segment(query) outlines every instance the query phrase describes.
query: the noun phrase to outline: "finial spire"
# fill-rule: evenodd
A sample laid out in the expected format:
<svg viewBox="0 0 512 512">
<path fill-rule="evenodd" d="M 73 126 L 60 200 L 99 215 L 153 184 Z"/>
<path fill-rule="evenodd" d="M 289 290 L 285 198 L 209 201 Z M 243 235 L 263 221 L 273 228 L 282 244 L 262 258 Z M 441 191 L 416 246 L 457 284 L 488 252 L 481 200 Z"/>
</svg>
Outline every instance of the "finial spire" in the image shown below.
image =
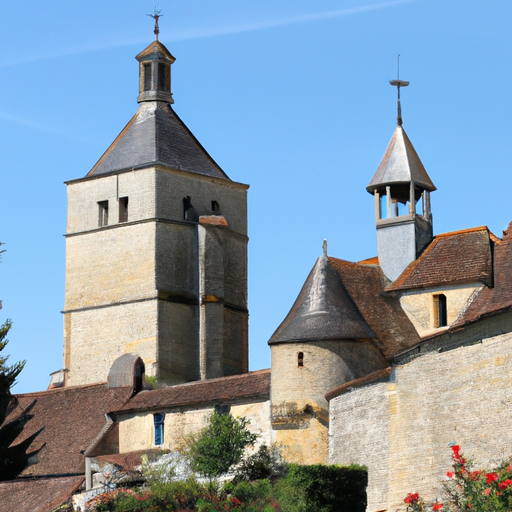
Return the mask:
<svg viewBox="0 0 512 512">
<path fill-rule="evenodd" d="M 324 257 L 327 257 L 327 239 L 324 239 L 323 244 L 323 253 Z"/>
<path fill-rule="evenodd" d="M 151 17 L 155 20 L 154 31 L 155 36 L 157 41 L 158 41 L 159 29 L 159 18 L 164 15 L 161 14 L 161 10 L 157 10 L 156 6 L 153 14 L 146 14 Z"/>
<path fill-rule="evenodd" d="M 397 125 L 401 127 L 403 123 L 401 110 L 400 93 L 400 88 L 408 86 L 410 82 L 399 80 L 399 62 L 400 54 L 398 54 L 397 59 L 397 80 L 390 80 L 390 85 L 397 87 Z"/>
</svg>

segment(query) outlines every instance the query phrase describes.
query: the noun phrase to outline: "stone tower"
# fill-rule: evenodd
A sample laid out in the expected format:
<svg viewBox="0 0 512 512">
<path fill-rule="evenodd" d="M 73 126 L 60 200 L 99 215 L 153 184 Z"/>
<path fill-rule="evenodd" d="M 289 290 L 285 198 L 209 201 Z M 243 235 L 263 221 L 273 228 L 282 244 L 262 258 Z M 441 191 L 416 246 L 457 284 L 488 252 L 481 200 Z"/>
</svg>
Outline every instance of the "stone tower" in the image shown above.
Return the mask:
<svg viewBox="0 0 512 512">
<path fill-rule="evenodd" d="M 335 387 L 386 367 L 386 363 L 375 342 L 376 336 L 363 317 L 347 291 L 326 253 L 317 260 L 289 313 L 269 341 L 272 357 L 271 392 L 271 418 L 276 442 L 287 446 L 287 458 L 296 463 L 327 463 L 327 440 L 329 419 L 328 404 L 324 395 Z"/>
<path fill-rule="evenodd" d="M 411 262 L 415 260 L 432 240 L 433 234 L 433 222 L 430 205 L 430 193 L 436 189 L 402 126 L 400 103 L 400 96 L 398 96 L 398 124 L 381 162 L 367 189 L 375 198 L 375 208 L 379 264 L 385 275 L 393 282 Z M 400 92 L 400 86 L 408 85 L 408 82 L 398 81 L 391 81 L 391 85 L 396 85 Z"/>
<path fill-rule="evenodd" d="M 135 353 L 143 359 L 147 374 L 156 376 L 161 383 L 170 384 L 242 373 L 248 371 L 247 248 L 247 185 L 231 181 L 200 144 L 171 107 L 171 66 L 175 59 L 163 44 L 156 40 L 137 56 L 140 70 L 138 111 L 87 175 L 68 182 L 68 212 L 66 242 L 66 282 L 64 320 L 64 367 L 68 370 L 67 386 L 106 381 L 112 362 L 125 353 Z"/>
</svg>

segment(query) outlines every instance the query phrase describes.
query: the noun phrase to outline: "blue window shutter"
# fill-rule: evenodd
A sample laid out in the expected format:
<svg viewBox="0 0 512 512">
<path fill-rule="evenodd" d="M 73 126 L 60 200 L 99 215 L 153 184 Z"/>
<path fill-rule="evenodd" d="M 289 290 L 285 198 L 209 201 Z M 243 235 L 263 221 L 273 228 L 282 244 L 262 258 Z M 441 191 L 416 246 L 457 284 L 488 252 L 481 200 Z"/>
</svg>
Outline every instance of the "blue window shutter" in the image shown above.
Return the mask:
<svg viewBox="0 0 512 512">
<path fill-rule="evenodd" d="M 165 414 L 154 414 L 154 444 L 159 445 L 163 444 L 164 438 L 164 432 L 163 428 L 164 426 Z"/>
</svg>

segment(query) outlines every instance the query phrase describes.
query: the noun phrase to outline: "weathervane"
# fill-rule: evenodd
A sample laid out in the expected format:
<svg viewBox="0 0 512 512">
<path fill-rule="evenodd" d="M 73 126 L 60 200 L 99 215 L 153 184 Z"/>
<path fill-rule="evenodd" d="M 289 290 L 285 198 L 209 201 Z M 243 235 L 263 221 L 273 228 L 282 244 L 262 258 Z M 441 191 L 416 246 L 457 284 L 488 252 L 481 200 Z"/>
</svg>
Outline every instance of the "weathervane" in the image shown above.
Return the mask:
<svg viewBox="0 0 512 512">
<path fill-rule="evenodd" d="M 399 80 L 399 62 L 400 54 L 398 54 L 397 61 L 397 80 L 390 80 L 390 85 L 397 87 L 397 122 L 398 126 L 402 126 L 403 121 L 402 120 L 401 108 L 400 97 L 400 88 L 408 86 L 410 82 Z"/>
<path fill-rule="evenodd" d="M 153 14 L 146 14 L 151 17 L 155 20 L 154 33 L 156 37 L 157 42 L 158 41 L 159 29 L 159 18 L 164 15 L 161 15 L 161 10 L 157 10 L 156 6 Z"/>
</svg>

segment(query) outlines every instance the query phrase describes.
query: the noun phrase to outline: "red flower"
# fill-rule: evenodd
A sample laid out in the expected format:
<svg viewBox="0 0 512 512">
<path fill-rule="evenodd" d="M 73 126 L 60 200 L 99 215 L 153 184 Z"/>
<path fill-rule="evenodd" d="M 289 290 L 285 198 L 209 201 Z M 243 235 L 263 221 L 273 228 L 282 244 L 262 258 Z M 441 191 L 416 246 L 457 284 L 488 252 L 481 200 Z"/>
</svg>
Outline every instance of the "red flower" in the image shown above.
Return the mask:
<svg viewBox="0 0 512 512">
<path fill-rule="evenodd" d="M 512 480 L 510 479 L 508 479 L 503 481 L 498 484 L 500 489 L 503 490 L 507 488 L 508 487 L 512 486 Z"/>
<path fill-rule="evenodd" d="M 493 481 L 497 481 L 498 477 L 497 473 L 487 473 L 486 476 L 486 480 L 487 484 L 491 484 Z"/>
<path fill-rule="evenodd" d="M 449 478 L 453 478 L 454 474 L 454 473 L 450 471 L 446 473 L 446 476 Z"/>
<path fill-rule="evenodd" d="M 441 503 L 435 503 L 433 506 L 432 510 L 435 511 L 437 511 L 442 509 L 444 505 Z"/>
<path fill-rule="evenodd" d="M 491 489 L 492 488 L 489 488 L 485 489 L 482 493 L 482 495 L 490 495 Z"/>
<path fill-rule="evenodd" d="M 405 503 L 408 504 L 413 503 L 419 501 L 419 494 L 417 493 L 409 493 L 405 499 L 404 500 Z"/>
<path fill-rule="evenodd" d="M 453 452 L 453 457 L 458 459 L 459 457 L 460 446 L 458 445 L 453 445 L 451 448 Z"/>
</svg>

